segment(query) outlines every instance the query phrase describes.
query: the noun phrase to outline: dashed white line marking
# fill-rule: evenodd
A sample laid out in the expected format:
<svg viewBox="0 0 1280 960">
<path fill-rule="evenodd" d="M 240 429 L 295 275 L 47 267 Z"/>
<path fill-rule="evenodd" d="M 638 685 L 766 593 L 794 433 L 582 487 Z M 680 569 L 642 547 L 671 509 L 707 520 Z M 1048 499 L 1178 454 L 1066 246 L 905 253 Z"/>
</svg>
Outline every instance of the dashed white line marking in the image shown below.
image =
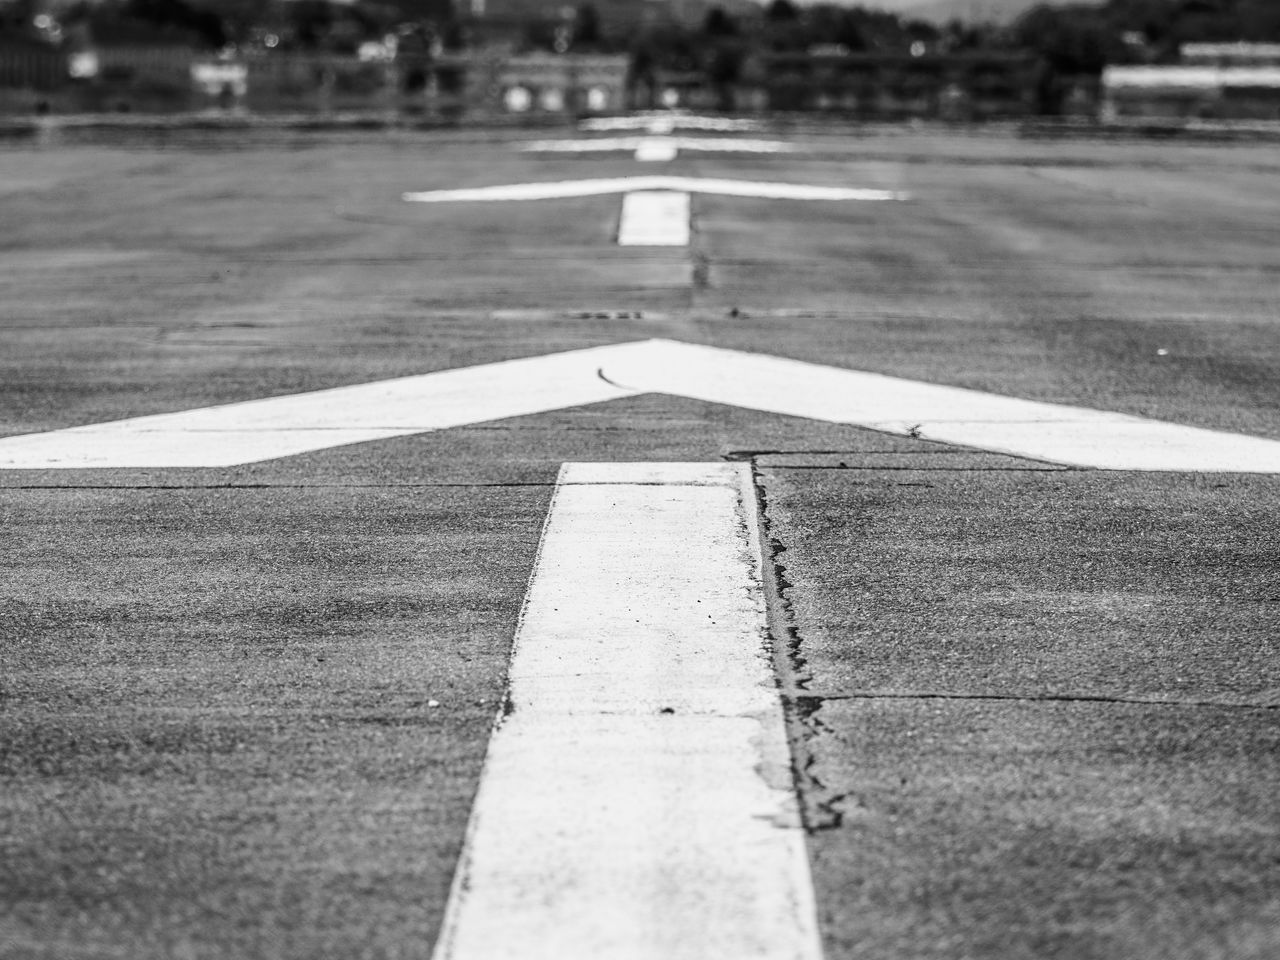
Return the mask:
<svg viewBox="0 0 1280 960">
<path fill-rule="evenodd" d="M 1114 412 L 1035 401 L 768 356 L 663 340 L 647 340 L 320 391 L 136 418 L 0 439 L 0 469 L 220 467 L 564 408 L 653 391 L 773 413 L 866 427 L 881 431 L 1076 466 L 1116 470 L 1257 473 L 1280 474 L 1280 441 L 1153 420 Z"/>
<path fill-rule="evenodd" d="M 617 242 L 621 246 L 687 246 L 690 241 L 690 194 L 674 191 L 640 191 L 624 194 Z"/>
<path fill-rule="evenodd" d="M 565 464 L 553 499 L 516 639 L 510 668 L 509 711 L 494 731 L 435 960 L 708 960 L 819 960 L 821 955 L 803 833 L 798 827 L 783 720 L 768 649 L 751 481 L 741 464 L 639 464 Z"/>
</svg>

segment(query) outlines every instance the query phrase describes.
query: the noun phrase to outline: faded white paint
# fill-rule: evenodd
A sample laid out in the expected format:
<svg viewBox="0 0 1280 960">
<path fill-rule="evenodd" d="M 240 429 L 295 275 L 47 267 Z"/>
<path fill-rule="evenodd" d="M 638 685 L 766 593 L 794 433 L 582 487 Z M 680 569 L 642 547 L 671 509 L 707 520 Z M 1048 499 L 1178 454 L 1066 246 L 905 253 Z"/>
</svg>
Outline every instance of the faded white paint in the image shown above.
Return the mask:
<svg viewBox="0 0 1280 960">
<path fill-rule="evenodd" d="M 669 191 L 642 191 L 624 194 L 617 241 L 620 246 L 687 246 L 690 241 L 690 197 L 688 193 Z"/>
<path fill-rule="evenodd" d="M 663 340 L 648 340 L 359 385 L 0 439 L 0 469 L 108 467 L 226 466 L 653 392 L 844 424 L 1076 466 L 1120 470 L 1280 473 L 1280 441 L 1162 422 L 1119 413 L 1023 399 L 768 356 Z"/>
<path fill-rule="evenodd" d="M 881 189 L 836 187 L 766 182 L 653 175 L 643 176 L 499 185 L 484 187 L 405 193 L 403 199 L 410 202 L 489 202 L 522 201 L 614 194 L 646 190 L 662 190 L 770 199 L 886 201 L 907 199 L 905 194 Z"/>
<path fill-rule="evenodd" d="M 509 712 L 495 729 L 435 959 L 440 960 L 708 960 L 818 960 L 821 956 L 803 834 L 798 828 L 782 714 L 768 648 L 751 480 L 743 464 L 638 464 L 565 464 L 555 493 L 514 646 L 510 669 Z"/>
</svg>

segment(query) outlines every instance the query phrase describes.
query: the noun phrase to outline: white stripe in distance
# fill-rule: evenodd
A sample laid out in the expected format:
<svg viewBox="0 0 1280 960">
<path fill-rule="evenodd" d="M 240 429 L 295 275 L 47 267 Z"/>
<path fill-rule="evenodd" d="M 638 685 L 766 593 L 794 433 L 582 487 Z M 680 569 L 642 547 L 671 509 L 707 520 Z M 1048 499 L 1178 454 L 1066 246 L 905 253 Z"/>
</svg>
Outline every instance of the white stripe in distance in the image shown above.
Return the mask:
<svg viewBox="0 0 1280 960">
<path fill-rule="evenodd" d="M 771 199 L 850 201 L 887 201 L 908 199 L 906 194 L 880 189 L 839 187 L 657 175 L 644 176 L 499 185 L 487 187 L 407 193 L 401 195 L 404 201 L 429 203 L 448 202 L 507 202 L 601 195 L 639 191 L 673 191 Z"/>
<path fill-rule="evenodd" d="M 687 246 L 690 241 L 690 195 L 684 192 L 656 190 L 624 194 L 617 242 L 621 246 Z"/>
<path fill-rule="evenodd" d="M 768 647 L 751 479 L 740 464 L 565 464 L 554 496 L 516 638 L 510 670 L 509 707 L 494 731 L 435 960 L 821 960 L 804 832 L 798 826 L 783 719 Z"/>
<path fill-rule="evenodd" d="M 649 137 L 641 140 L 636 145 L 634 157 L 637 161 L 646 162 L 666 162 L 675 159 L 678 153 L 678 143 L 674 138 L 666 137 Z"/>
</svg>

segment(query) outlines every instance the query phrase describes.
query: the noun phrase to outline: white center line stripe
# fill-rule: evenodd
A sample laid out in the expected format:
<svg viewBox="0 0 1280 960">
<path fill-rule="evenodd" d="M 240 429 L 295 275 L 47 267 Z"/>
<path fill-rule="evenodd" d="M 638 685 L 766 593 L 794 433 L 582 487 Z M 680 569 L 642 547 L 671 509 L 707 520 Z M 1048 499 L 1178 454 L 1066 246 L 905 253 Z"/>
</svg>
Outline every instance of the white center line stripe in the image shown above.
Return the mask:
<svg viewBox="0 0 1280 960">
<path fill-rule="evenodd" d="M 509 708 L 493 734 L 435 960 L 730 960 L 821 960 L 804 836 L 797 823 L 781 706 L 773 679 L 760 580 L 760 556 L 750 477 L 740 464 L 566 464 L 561 472 L 516 638 L 510 671 Z"/>
<path fill-rule="evenodd" d="M 643 162 L 664 162 L 672 160 L 677 156 L 679 148 L 678 142 L 674 138 L 662 137 L 651 137 L 640 140 L 635 147 L 635 160 Z"/>
<path fill-rule="evenodd" d="M 623 198 L 618 237 L 619 246 L 687 246 L 690 241 L 690 195 L 684 192 L 660 190 L 629 192 Z"/>
</svg>

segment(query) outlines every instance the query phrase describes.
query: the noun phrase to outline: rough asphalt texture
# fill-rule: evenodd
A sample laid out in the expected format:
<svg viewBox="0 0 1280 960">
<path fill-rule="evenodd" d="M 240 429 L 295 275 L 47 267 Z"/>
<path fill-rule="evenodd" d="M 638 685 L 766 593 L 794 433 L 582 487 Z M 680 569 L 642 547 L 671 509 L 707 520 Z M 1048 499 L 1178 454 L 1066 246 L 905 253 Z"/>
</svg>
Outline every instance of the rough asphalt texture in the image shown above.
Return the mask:
<svg viewBox="0 0 1280 960">
<path fill-rule="evenodd" d="M 1271 958 L 1280 952 L 1280 880 L 1277 478 L 1083 472 L 656 395 L 224 470 L 0 472 L 0 955 L 16 958 L 385 958 L 425 956 L 439 924 L 554 476 L 563 460 L 740 459 L 754 463 L 779 595 L 773 609 L 828 958 Z M 1280 438 L 1280 161 L 1271 147 L 1075 142 L 874 131 L 801 138 L 797 157 L 679 157 L 663 173 L 905 189 L 907 204 L 814 204 L 695 196 L 692 250 L 617 249 L 618 197 L 451 207 L 401 204 L 401 191 L 654 172 L 626 157 L 524 156 L 502 138 L 322 135 L 242 144 L 218 134 L 7 148 L 0 152 L 0 412 L 7 435 L 661 336 Z"/>
</svg>

